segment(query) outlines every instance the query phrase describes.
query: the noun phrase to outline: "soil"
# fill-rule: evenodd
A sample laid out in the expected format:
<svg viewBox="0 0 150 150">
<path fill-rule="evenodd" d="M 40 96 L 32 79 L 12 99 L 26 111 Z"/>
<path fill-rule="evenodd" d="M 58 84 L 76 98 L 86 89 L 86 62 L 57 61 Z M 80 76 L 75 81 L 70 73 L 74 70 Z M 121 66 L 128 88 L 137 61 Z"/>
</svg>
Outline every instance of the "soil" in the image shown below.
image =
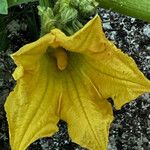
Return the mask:
<svg viewBox="0 0 150 150">
<path fill-rule="evenodd" d="M 150 94 L 146 93 L 135 100 L 123 106 L 121 110 L 114 110 L 114 114 L 115 118 L 111 126 L 110 131 L 109 139 L 108 150 L 150 150 Z M 144 22 L 140 20 L 122 15 L 105 9 L 99 8 L 99 13 L 102 19 L 103 23 L 103 28 L 107 37 L 112 41 L 120 48 L 134 59 L 138 66 L 140 70 L 144 73 L 146 77 L 150 79 L 150 23 Z M 37 29 L 39 32 L 39 20 L 36 14 L 35 18 L 37 26 L 36 32 L 32 30 L 30 25 L 26 21 L 26 15 L 22 12 L 18 17 L 9 22 L 7 26 L 7 37 L 9 41 L 8 48 L 0 51 L 0 112 L 0 149 L 5 150 L 10 150 L 9 141 L 8 131 L 8 127 L 6 119 L 6 114 L 4 110 L 4 105 L 6 98 L 15 85 L 15 81 L 13 79 L 11 75 L 15 68 L 15 65 L 11 59 L 10 54 L 16 51 L 23 45 L 30 42 L 35 40 L 37 35 Z M 80 146 L 74 143 L 72 143 L 67 131 L 67 124 L 61 120 L 58 125 L 59 127 L 59 132 L 53 135 L 52 137 L 39 139 L 29 146 L 28 150 L 83 150 Z M 16 9 L 20 11 L 28 7 L 28 9 L 37 9 L 34 5 L 32 6 L 22 5 Z M 32 36 L 31 32 L 35 32 L 34 37 Z"/>
</svg>

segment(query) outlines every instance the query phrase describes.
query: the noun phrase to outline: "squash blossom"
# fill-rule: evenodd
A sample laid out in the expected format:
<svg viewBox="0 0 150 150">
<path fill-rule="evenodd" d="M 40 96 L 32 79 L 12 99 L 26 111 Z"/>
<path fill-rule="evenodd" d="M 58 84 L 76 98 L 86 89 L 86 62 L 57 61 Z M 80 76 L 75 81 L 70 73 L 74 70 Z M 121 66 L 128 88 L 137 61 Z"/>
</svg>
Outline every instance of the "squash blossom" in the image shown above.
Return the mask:
<svg viewBox="0 0 150 150">
<path fill-rule="evenodd" d="M 13 74 L 14 77 L 17 82 L 14 90 L 9 95 L 5 104 L 5 109 L 7 113 L 7 117 L 9 126 L 10 142 L 12 150 L 24 150 L 33 142 L 39 138 L 50 136 L 58 131 L 57 124 L 60 118 L 68 123 L 68 132 L 73 141 L 91 150 L 106 150 L 108 142 L 109 128 L 113 118 L 112 105 L 107 101 L 108 97 L 113 99 L 116 109 L 120 109 L 124 104 L 134 99 L 145 92 L 150 92 L 150 82 L 138 69 L 133 59 L 128 56 L 115 47 L 115 45 L 106 38 L 102 30 L 101 20 L 97 14 L 93 19 L 88 22 L 84 27 L 74 34 L 70 36 L 66 36 L 63 32 L 58 29 L 54 29 L 36 41 L 24 46 L 18 51 L 12 55 L 17 67 Z"/>
</svg>

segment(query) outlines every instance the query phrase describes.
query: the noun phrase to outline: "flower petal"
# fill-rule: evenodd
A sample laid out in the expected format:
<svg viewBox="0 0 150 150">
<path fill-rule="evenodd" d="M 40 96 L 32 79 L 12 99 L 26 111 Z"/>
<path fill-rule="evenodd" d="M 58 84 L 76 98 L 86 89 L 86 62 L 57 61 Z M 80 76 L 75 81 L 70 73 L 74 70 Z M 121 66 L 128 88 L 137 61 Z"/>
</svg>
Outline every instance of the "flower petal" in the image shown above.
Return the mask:
<svg viewBox="0 0 150 150">
<path fill-rule="evenodd" d="M 53 42 L 54 42 L 55 37 L 51 34 L 49 34 L 51 33 L 47 34 L 42 37 L 36 41 L 25 45 L 18 50 L 17 52 L 12 55 L 11 55 L 16 65 L 24 69 L 25 70 L 33 70 L 37 68 L 39 60 L 41 57 L 46 51 L 49 45 Z"/>
<path fill-rule="evenodd" d="M 103 99 L 102 95 L 98 91 L 94 85 L 89 78 L 85 78 L 78 68 L 76 63 L 76 65 L 69 66 L 68 68 L 68 72 L 66 71 L 65 77 L 67 78 L 63 80 L 64 85 L 61 106 L 61 119 L 66 121 L 68 124 L 69 135 L 71 136 L 72 140 L 80 145 L 89 149 L 96 150 L 106 150 L 107 148 L 109 133 L 109 129 L 111 121 L 112 123 L 113 117 L 112 108 L 110 103 L 105 99 Z M 76 59 L 76 61 L 81 61 L 77 59 Z"/>
<path fill-rule="evenodd" d="M 7 113 L 8 123 L 9 123 L 10 141 L 12 150 L 25 150 L 31 143 L 39 138 L 53 135 L 57 130 L 57 124 L 59 120 L 59 102 L 61 98 L 61 94 L 60 89 L 61 89 L 59 80 L 55 74 L 55 64 L 50 60 L 48 55 L 45 54 L 40 58 L 38 68 L 33 71 L 25 70 L 23 75 L 17 80 L 17 84 L 13 92 L 11 92 L 5 104 L 5 109 Z M 34 59 L 35 55 L 31 55 Z M 25 60 L 22 56 L 23 62 Z"/>
<path fill-rule="evenodd" d="M 130 101 L 134 99 L 140 95 L 145 92 L 150 92 L 150 81 L 140 72 L 133 59 L 125 54 L 119 49 L 115 48 L 117 47 L 105 37 L 103 32 L 101 22 L 99 16 L 97 15 L 90 21 L 79 31 L 73 35 L 69 37 L 64 34 L 60 31 L 55 28 L 51 33 L 57 37 L 55 41 L 54 46 L 62 47 L 67 50 L 73 52 L 79 53 L 83 55 L 83 59 L 82 63 L 84 72 L 89 76 L 96 86 L 99 91 L 101 91 L 103 97 L 106 99 L 110 97 L 114 100 L 115 105 L 118 110 L 121 106 Z"/>
<path fill-rule="evenodd" d="M 88 54 L 100 52 L 104 50 L 105 49 L 105 45 L 104 44 L 106 40 L 104 33 L 102 29 L 102 27 L 100 19 L 98 15 L 96 15 L 93 19 L 88 22 L 84 27 L 77 32 L 71 36 L 66 36 L 64 33 L 57 29 L 53 29 L 51 32 L 56 38 L 54 43 L 53 44 L 54 47 L 62 47 L 69 51 L 80 53 Z"/>
</svg>

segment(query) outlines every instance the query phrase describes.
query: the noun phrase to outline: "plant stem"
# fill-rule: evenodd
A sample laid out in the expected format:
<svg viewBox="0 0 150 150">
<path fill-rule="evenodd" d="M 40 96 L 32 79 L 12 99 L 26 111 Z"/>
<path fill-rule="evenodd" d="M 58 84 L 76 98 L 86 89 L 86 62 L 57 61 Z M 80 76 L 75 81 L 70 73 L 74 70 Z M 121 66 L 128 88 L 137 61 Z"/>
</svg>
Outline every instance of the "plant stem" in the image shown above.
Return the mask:
<svg viewBox="0 0 150 150">
<path fill-rule="evenodd" d="M 110 9 L 117 12 L 127 15 L 141 19 L 145 21 L 146 21 L 150 22 L 150 0 L 96 0 L 99 4 L 99 6 L 105 8 Z"/>
</svg>

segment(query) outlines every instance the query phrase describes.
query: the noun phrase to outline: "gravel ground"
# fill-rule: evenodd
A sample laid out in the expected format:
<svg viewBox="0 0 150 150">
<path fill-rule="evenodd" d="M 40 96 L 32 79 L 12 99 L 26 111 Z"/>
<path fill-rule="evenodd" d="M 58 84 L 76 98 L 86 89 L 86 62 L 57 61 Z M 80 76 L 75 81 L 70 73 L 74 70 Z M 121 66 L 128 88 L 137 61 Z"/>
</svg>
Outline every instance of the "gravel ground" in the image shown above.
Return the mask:
<svg viewBox="0 0 150 150">
<path fill-rule="evenodd" d="M 138 100 L 130 102 L 131 103 L 124 105 L 120 111 L 116 111 L 114 107 L 114 114 L 115 118 L 110 129 L 110 133 L 109 140 L 108 150 L 150 150 L 150 94 L 146 93 L 138 98 Z M 150 79 L 150 24 L 147 23 L 134 18 L 124 16 L 117 13 L 114 13 L 109 10 L 99 9 L 99 14 L 101 15 L 103 22 L 103 27 L 107 37 L 111 40 L 120 48 L 126 53 L 128 53 L 136 62 L 140 70 Z M 11 75 L 15 67 L 14 63 L 12 61 L 8 55 L 13 52 L 23 45 L 33 40 L 31 37 L 27 36 L 29 27 L 23 19 L 22 21 L 22 16 L 14 20 L 7 25 L 8 31 L 8 37 L 10 41 L 9 49 L 0 52 L 0 116 L 0 149 L 5 150 L 10 150 L 8 134 L 8 127 L 3 106 L 6 98 L 9 93 L 14 87 L 15 83 Z M 70 138 L 67 132 L 67 126 L 65 122 L 62 121 L 58 124 L 60 131 L 54 135 L 50 138 L 43 138 L 31 144 L 28 150 L 84 150 L 78 144 L 72 143 Z M 19 9 L 23 9 L 22 7 Z"/>
</svg>

